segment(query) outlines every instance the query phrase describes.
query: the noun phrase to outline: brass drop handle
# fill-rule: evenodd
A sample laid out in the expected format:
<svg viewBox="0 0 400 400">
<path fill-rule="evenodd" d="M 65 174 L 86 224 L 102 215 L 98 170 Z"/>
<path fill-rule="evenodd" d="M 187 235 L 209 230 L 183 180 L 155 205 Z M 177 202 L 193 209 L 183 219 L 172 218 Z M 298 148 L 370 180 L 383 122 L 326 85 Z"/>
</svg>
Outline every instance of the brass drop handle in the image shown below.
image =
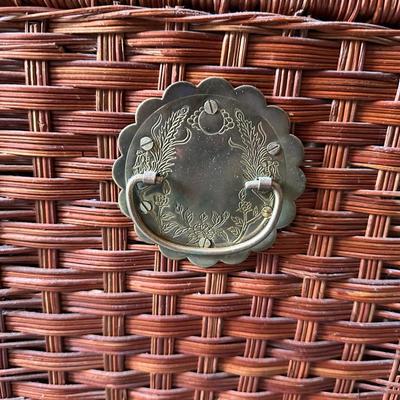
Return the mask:
<svg viewBox="0 0 400 400">
<path fill-rule="evenodd" d="M 282 190 L 279 184 L 269 177 L 262 177 L 245 183 L 245 189 L 249 190 L 264 191 L 272 190 L 274 195 L 274 206 L 270 218 L 262 223 L 251 238 L 239 243 L 233 245 L 209 248 L 195 247 L 175 243 L 159 236 L 149 229 L 143 221 L 137 207 L 135 207 L 134 202 L 133 190 L 137 184 L 142 183 L 146 185 L 153 185 L 162 183 L 162 177 L 157 175 L 155 171 L 147 171 L 142 174 L 136 174 L 129 179 L 126 188 L 126 199 L 127 207 L 130 217 L 139 229 L 153 242 L 177 252 L 184 253 L 189 253 L 195 255 L 222 256 L 249 250 L 264 240 L 275 229 L 281 213 L 283 197 Z"/>
</svg>

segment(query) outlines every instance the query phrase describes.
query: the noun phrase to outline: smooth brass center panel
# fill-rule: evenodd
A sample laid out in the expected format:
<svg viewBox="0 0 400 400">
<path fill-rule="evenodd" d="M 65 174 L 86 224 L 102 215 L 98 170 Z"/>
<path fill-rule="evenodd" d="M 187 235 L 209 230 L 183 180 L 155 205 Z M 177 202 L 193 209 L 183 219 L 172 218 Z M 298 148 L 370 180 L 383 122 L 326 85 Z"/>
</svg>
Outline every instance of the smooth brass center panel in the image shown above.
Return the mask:
<svg viewBox="0 0 400 400">
<path fill-rule="evenodd" d="M 136 114 L 136 123 L 126 127 L 120 134 L 119 143 L 122 156 L 115 162 L 113 173 L 114 179 L 121 188 L 119 203 L 121 210 L 134 221 L 137 233 L 144 241 L 159 244 L 161 252 L 168 257 L 178 259 L 187 258 L 196 265 L 210 266 L 219 261 L 227 263 L 241 263 L 251 251 L 257 251 L 268 248 L 274 242 L 277 229 L 288 225 L 295 216 L 295 199 L 304 191 L 305 181 L 303 173 L 298 167 L 303 157 L 303 149 L 300 141 L 289 133 L 289 121 L 285 112 L 274 106 L 267 106 L 263 95 L 253 86 L 241 86 L 235 89 L 225 79 L 209 78 L 200 83 L 197 87 L 187 82 L 178 82 L 167 88 L 162 99 L 151 98 L 140 104 Z"/>
</svg>

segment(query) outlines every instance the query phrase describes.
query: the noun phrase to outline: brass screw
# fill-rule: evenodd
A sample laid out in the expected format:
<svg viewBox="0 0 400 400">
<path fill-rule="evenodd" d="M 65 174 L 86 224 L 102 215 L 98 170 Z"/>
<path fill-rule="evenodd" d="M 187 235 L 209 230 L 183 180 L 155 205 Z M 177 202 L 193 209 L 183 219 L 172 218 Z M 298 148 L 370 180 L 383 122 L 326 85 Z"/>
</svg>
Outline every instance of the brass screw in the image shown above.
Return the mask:
<svg viewBox="0 0 400 400">
<path fill-rule="evenodd" d="M 200 237 L 199 243 L 199 247 L 206 248 L 207 248 L 211 246 L 211 241 L 209 239 L 202 237 L 201 239 Z"/>
<path fill-rule="evenodd" d="M 140 143 L 141 148 L 145 151 L 147 151 L 151 150 L 154 144 L 153 140 L 149 137 L 146 136 L 141 138 Z"/>
<path fill-rule="evenodd" d="M 270 142 L 267 146 L 267 152 L 271 155 L 277 155 L 280 151 L 281 147 L 279 143 L 275 142 Z"/>
<path fill-rule="evenodd" d="M 147 201 L 144 201 L 140 203 L 139 207 L 142 212 L 142 213 L 147 214 L 151 211 L 152 207 L 151 203 Z"/>
<path fill-rule="evenodd" d="M 204 104 L 204 111 L 208 114 L 212 115 L 216 113 L 218 110 L 218 105 L 216 101 L 211 99 L 209 100 L 207 100 Z"/>
<path fill-rule="evenodd" d="M 268 218 L 270 217 L 272 212 L 272 208 L 268 206 L 266 206 L 261 209 L 261 214 L 264 218 Z"/>
</svg>

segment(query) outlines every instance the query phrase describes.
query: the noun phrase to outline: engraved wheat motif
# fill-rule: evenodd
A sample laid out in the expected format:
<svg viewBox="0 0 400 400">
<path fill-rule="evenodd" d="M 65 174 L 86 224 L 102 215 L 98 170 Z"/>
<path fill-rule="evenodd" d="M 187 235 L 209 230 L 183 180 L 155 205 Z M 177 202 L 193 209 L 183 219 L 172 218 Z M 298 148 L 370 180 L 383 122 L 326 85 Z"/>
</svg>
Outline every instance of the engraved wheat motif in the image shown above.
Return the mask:
<svg viewBox="0 0 400 400">
<path fill-rule="evenodd" d="M 231 137 L 227 140 L 230 146 L 241 151 L 241 158 L 240 162 L 243 167 L 243 176 L 246 181 L 253 180 L 263 176 L 269 176 L 275 178 L 279 177 L 278 161 L 272 159 L 267 150 L 267 146 L 268 138 L 261 121 L 257 125 L 257 129 L 251 121 L 245 118 L 244 113 L 240 110 L 236 108 L 235 113 L 236 122 L 240 135 L 241 143 L 236 143 Z M 261 210 L 256 206 L 253 207 L 251 202 L 246 200 L 247 196 L 245 189 L 242 189 L 239 193 L 239 203 L 237 211 L 240 216 L 233 217 L 234 226 L 228 229 L 237 236 L 233 243 L 240 241 L 247 231 L 250 225 L 262 217 L 266 218 L 270 215 L 271 205 L 273 198 L 271 193 L 266 194 L 257 192 L 252 193 L 261 200 L 264 205 Z"/>
<path fill-rule="evenodd" d="M 151 129 L 151 136 L 154 143 L 153 148 L 149 151 L 145 151 L 139 150 L 136 155 L 135 164 L 133 168 L 134 173 L 139 173 L 148 170 L 154 171 L 163 176 L 167 176 L 172 170 L 176 156 L 176 146 L 187 144 L 191 137 L 191 131 L 186 128 L 186 134 L 183 138 L 179 139 L 180 129 L 186 117 L 189 110 L 189 106 L 185 106 L 174 112 L 163 122 L 161 113 Z"/>
<path fill-rule="evenodd" d="M 214 242 L 221 240 L 227 242 L 237 243 L 243 238 L 251 225 L 263 217 L 267 219 L 272 199 L 271 194 L 254 193 L 262 202 L 263 206 L 254 205 L 247 198 L 248 194 L 244 188 L 238 194 L 238 207 L 235 215 L 231 215 L 227 210 L 220 214 L 214 211 L 210 214 L 203 211 L 200 215 L 194 215 L 192 211 L 180 204 L 172 204 L 170 198 L 171 190 L 168 179 L 164 179 L 160 192 L 147 196 L 148 187 L 141 190 L 141 197 L 151 202 L 155 206 L 150 212 L 156 220 L 161 232 L 170 235 L 174 238 L 185 237 L 188 244 L 197 244 L 201 238 L 206 238 Z M 151 135 L 154 142 L 153 148 L 148 152 L 138 151 L 135 167 L 142 171 L 147 169 L 155 171 L 164 176 L 171 172 L 176 156 L 176 146 L 186 144 L 191 139 L 191 132 L 187 127 L 185 138 L 177 138 L 188 113 L 188 107 L 185 106 L 171 114 L 163 123 L 161 114 L 151 129 Z M 251 121 L 246 119 L 242 111 L 236 108 L 235 113 L 236 122 L 240 136 L 240 143 L 236 143 L 230 137 L 228 141 L 230 147 L 241 150 L 241 157 L 240 162 L 243 168 L 243 177 L 247 180 L 252 180 L 260 176 L 269 176 L 276 177 L 278 173 L 278 161 L 274 161 L 268 153 L 266 147 L 268 139 L 261 122 L 255 127 Z"/>
<path fill-rule="evenodd" d="M 262 176 L 278 177 L 278 163 L 273 161 L 267 151 L 266 145 L 268 140 L 266 132 L 265 133 L 261 120 L 257 125 L 257 130 L 251 121 L 246 119 L 242 111 L 236 108 L 235 115 L 238 129 L 240 134 L 241 140 L 240 144 L 233 141 L 230 137 L 228 142 L 231 147 L 241 150 L 241 163 L 244 167 L 243 171 L 243 175 L 246 180 L 252 180 Z"/>
</svg>

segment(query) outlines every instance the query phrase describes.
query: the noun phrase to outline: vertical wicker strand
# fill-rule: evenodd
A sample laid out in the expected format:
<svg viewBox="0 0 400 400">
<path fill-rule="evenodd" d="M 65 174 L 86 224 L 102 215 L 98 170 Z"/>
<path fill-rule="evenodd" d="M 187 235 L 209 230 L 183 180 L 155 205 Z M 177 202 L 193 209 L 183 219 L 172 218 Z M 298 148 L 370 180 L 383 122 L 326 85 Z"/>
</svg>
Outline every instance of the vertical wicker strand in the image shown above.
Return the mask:
<svg viewBox="0 0 400 400">
<path fill-rule="evenodd" d="M 254 296 L 252 302 L 250 316 L 256 318 L 262 318 L 271 317 L 274 300 L 271 298 L 258 296 Z M 273 274 L 277 273 L 279 258 L 277 255 L 272 255 L 264 253 L 257 253 L 256 269 L 255 273 L 264 274 Z M 267 341 L 258 339 L 247 339 L 246 342 L 244 356 L 246 358 L 262 358 L 264 357 L 267 345 Z M 259 377 L 253 376 L 241 376 L 239 380 L 238 391 L 247 393 L 256 392 L 258 388 Z"/>
<path fill-rule="evenodd" d="M 113 61 L 118 62 L 123 60 L 124 56 L 124 50 L 123 37 L 118 34 L 103 34 L 98 36 L 97 60 L 102 61 Z M 96 111 L 121 112 L 123 105 L 122 90 L 107 89 L 107 90 L 96 90 Z M 127 246 L 127 229 L 123 228 L 102 228 L 102 249 L 112 251 L 125 250 Z M 97 140 L 99 158 L 112 159 L 117 158 L 118 154 L 116 142 L 116 138 L 111 136 L 99 136 Z M 103 335 L 108 336 L 121 336 L 125 334 L 124 327 L 124 318 L 121 316 L 103 316 Z M 104 275 L 104 291 L 107 293 L 118 293 L 124 291 L 124 273 L 120 272 L 106 272 Z M 109 181 L 100 183 L 100 200 L 107 202 L 118 202 L 118 189 L 114 183 Z M 124 370 L 124 360 L 122 356 L 105 354 L 104 357 L 104 370 L 109 371 L 116 372 Z M 123 400 L 127 399 L 127 391 L 124 389 L 112 389 L 106 388 L 106 400 Z"/>
<path fill-rule="evenodd" d="M 0 382 L 0 398 L 5 399 L 9 398 L 12 396 L 12 392 L 10 382 Z M 9 368 L 8 356 L 7 351 L 7 350 L 3 348 L 1 349 L 0 350 L 0 369 L 5 370 Z M 0 333 L 6 331 L 5 328 L 4 317 L 1 309 L 0 312 Z M 1 340 L 0 343 L 2 342 Z"/>
<path fill-rule="evenodd" d="M 179 64 L 161 63 L 159 71 L 158 89 L 163 90 L 171 84 L 180 80 L 184 80 L 185 72 L 185 64 Z M 161 316 L 172 315 L 176 313 L 176 295 L 166 295 L 154 294 L 152 301 L 152 314 Z M 165 338 L 151 337 L 151 353 L 159 355 L 173 355 L 175 342 L 174 338 Z M 167 371 L 161 374 L 158 373 L 150 374 L 150 388 L 155 389 L 168 390 L 172 388 L 172 381 L 173 375 Z M 178 269 L 178 262 L 174 260 L 170 260 L 165 257 L 158 251 L 155 253 L 154 266 L 154 272 L 176 272 Z M 165 30 L 169 31 L 174 30 L 186 30 L 186 24 L 165 23 Z"/>
<path fill-rule="evenodd" d="M 225 66 L 242 67 L 245 62 L 248 39 L 248 34 L 239 32 L 226 32 L 222 44 L 220 60 L 220 65 Z M 206 285 L 205 294 L 222 294 L 226 292 L 227 273 L 206 272 Z M 222 318 L 216 317 L 204 317 L 202 323 L 202 337 L 213 338 L 219 338 L 222 334 L 223 326 L 223 322 Z M 207 374 L 217 372 L 218 359 L 215 357 L 199 357 L 197 372 Z M 214 399 L 214 392 L 210 391 L 203 391 L 197 390 L 195 393 L 195 400 L 210 400 Z"/>
<path fill-rule="evenodd" d="M 165 295 L 153 294 L 153 304 L 152 311 L 153 315 L 174 315 L 176 312 L 176 296 L 172 295 Z M 151 353 L 161 355 L 169 355 L 173 354 L 174 344 L 174 338 L 162 338 L 152 337 L 151 342 Z M 158 250 L 155 254 L 154 266 L 154 270 L 158 272 L 176 272 L 178 269 L 178 262 L 175 260 L 171 260 L 164 257 Z M 154 389 L 168 390 L 172 388 L 172 374 L 167 372 L 160 374 L 150 374 L 150 387 Z"/>
<path fill-rule="evenodd" d="M 48 64 L 44 61 L 27 60 L 25 63 L 25 79 L 27 85 L 40 86 L 45 86 L 49 85 L 48 72 Z M 54 201 L 38 200 L 36 203 L 36 222 L 43 224 L 56 224 L 56 205 Z M 46 111 L 30 110 L 28 116 L 31 131 L 38 132 L 45 132 L 50 130 L 50 112 Z M 35 157 L 33 160 L 34 176 L 38 178 L 52 178 L 55 176 L 52 159 L 42 157 Z M 42 291 L 42 305 L 44 313 L 61 313 L 59 293 Z M 49 249 L 39 249 L 39 266 L 42 268 L 57 268 L 58 264 L 57 250 Z M 62 346 L 61 338 L 53 336 L 45 336 L 46 347 L 46 351 L 51 352 L 62 352 Z M 49 384 L 65 384 L 65 373 L 58 371 L 49 371 Z M 45 32 L 45 27 L 44 23 L 28 23 L 26 25 L 26 31 L 30 33 Z"/>
<path fill-rule="evenodd" d="M 365 236 L 366 237 L 384 238 L 388 236 L 391 220 L 390 216 L 369 215 Z M 374 260 L 360 259 L 358 279 L 373 280 L 380 279 L 383 263 L 381 260 Z M 354 302 L 350 321 L 359 323 L 372 322 L 376 308 L 375 304 L 369 303 Z M 375 185 L 375 190 L 392 191 L 398 190 L 400 174 L 395 172 L 379 170 Z M 360 344 L 345 344 L 342 356 L 342 360 L 349 361 L 361 361 L 365 350 L 365 346 Z M 384 146 L 387 148 L 400 148 L 400 126 L 388 126 Z M 337 379 L 335 386 L 335 393 L 352 393 L 355 381 L 346 379 Z M 396 356 L 394 359 L 390 376 L 389 381 L 393 382 L 399 380 L 399 350 L 396 350 Z M 399 83 L 395 99 L 397 103 L 400 99 L 400 85 Z M 390 397 L 387 392 L 383 397 L 385 400 L 394 399 L 397 397 Z"/>
<path fill-rule="evenodd" d="M 286 97 L 298 97 L 300 94 L 301 70 L 290 70 L 283 68 L 276 69 L 273 92 L 273 96 Z M 271 312 L 273 305 L 274 299 L 256 296 L 252 298 L 251 316 L 262 318 L 271 317 Z M 277 255 L 258 254 L 256 272 L 264 274 L 274 274 L 278 272 L 279 256 Z M 267 346 L 267 341 L 263 340 L 247 339 L 246 344 L 244 357 L 249 358 L 260 358 L 264 357 Z M 258 387 L 259 377 L 241 376 L 239 381 L 238 390 L 242 392 L 256 392 Z M 283 36 L 290 36 L 296 32 L 283 32 Z"/>
<path fill-rule="evenodd" d="M 222 294 L 226 292 L 227 273 L 207 272 L 206 275 L 205 294 Z M 204 317 L 202 323 L 202 329 L 201 336 L 208 338 L 217 338 L 221 336 L 222 332 L 222 319 L 218 317 Z M 218 359 L 216 357 L 200 356 L 198 362 L 198 367 L 197 372 L 207 374 L 215 373 L 217 370 Z M 214 391 L 195 390 L 195 400 L 214 400 Z"/>
<path fill-rule="evenodd" d="M 346 40 L 342 42 L 337 69 L 343 71 L 358 71 L 362 69 L 365 55 L 365 46 L 363 42 L 357 41 L 348 41 Z M 343 145 L 330 144 L 325 146 L 323 163 L 323 167 L 328 168 L 342 168 L 346 167 L 348 158 L 348 147 Z M 353 121 L 355 115 L 356 101 L 348 100 L 333 100 L 331 108 L 330 120 L 338 122 L 348 122 Z M 315 209 L 333 211 L 339 210 L 341 197 L 341 191 L 332 189 L 323 189 L 318 191 L 316 200 Z M 331 256 L 333 247 L 333 240 L 332 236 L 315 235 L 311 235 L 307 255 L 326 257 Z M 303 279 L 302 296 L 312 299 L 318 299 L 323 298 L 326 284 L 325 280 L 306 277 Z M 316 340 L 318 324 L 314 321 L 300 320 L 297 325 L 294 339 L 299 342 L 312 342 Z M 291 360 L 288 367 L 288 376 L 297 379 L 302 379 L 308 376 L 310 367 L 310 362 Z M 302 395 L 298 394 L 285 394 L 283 400 L 297 400 L 301 399 Z"/>
</svg>

